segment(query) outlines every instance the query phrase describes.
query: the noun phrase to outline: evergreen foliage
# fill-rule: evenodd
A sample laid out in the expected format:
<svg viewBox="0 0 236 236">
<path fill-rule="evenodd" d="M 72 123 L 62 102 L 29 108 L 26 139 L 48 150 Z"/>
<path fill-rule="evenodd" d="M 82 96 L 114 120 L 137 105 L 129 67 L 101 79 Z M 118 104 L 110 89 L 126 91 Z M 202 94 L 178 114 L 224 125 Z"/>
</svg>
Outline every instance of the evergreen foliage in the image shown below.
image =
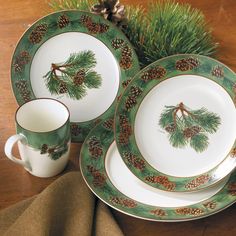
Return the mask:
<svg viewBox="0 0 236 236">
<path fill-rule="evenodd" d="M 87 95 L 87 89 L 95 88 L 99 88 L 101 85 L 101 76 L 95 71 L 93 69 L 96 65 L 96 61 L 95 56 L 93 52 L 88 50 L 89 51 L 83 51 L 78 53 L 74 53 L 69 56 L 68 60 L 63 63 L 56 64 L 52 63 L 51 70 L 44 76 L 46 81 L 47 86 L 49 90 L 52 94 L 67 94 L 70 98 L 75 99 L 80 99 Z"/>
<path fill-rule="evenodd" d="M 126 16 L 125 27 L 121 28 L 128 38 L 134 47 L 139 58 L 140 62 L 143 67 L 161 58 L 171 55 L 183 53 L 184 54 L 199 54 L 208 56 L 213 55 L 218 45 L 213 40 L 211 32 L 207 25 L 203 14 L 200 10 L 192 8 L 190 4 L 182 4 L 169 0 L 158 0 L 147 5 L 146 11 L 142 6 L 126 6 Z M 94 0 L 52 0 L 50 4 L 54 10 L 71 9 L 76 9 L 90 11 L 93 4 L 98 2 Z"/>
<path fill-rule="evenodd" d="M 207 111 L 207 109 L 203 108 L 196 110 L 192 110 L 188 108 L 182 103 L 181 103 L 176 106 L 166 106 L 163 112 L 160 117 L 159 124 L 169 135 L 169 140 L 172 146 L 178 148 L 183 148 L 189 144 L 196 152 L 203 152 L 208 147 L 209 141 L 208 137 L 208 133 L 212 134 L 216 132 L 221 122 L 220 118 L 217 114 Z"/>
</svg>

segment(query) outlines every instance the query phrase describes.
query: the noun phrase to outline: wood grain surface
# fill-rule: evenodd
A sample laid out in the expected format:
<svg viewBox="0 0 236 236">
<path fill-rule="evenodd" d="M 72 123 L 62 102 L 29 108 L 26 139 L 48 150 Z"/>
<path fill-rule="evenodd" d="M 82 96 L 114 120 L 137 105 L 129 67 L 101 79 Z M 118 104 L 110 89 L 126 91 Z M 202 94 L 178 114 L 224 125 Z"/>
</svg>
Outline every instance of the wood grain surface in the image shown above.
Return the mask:
<svg viewBox="0 0 236 236">
<path fill-rule="evenodd" d="M 7 138 L 11 135 L 15 133 L 14 114 L 17 107 L 18 107 L 11 89 L 10 76 L 10 67 L 11 57 L 17 42 L 23 33 L 34 21 L 50 12 L 47 2 L 40 0 L 18 0 L 6 1 L 0 0 L 0 11 L 0 79 L 1 83 L 0 88 L 0 209 L 5 208 L 19 201 L 39 193 L 54 180 L 58 177 L 42 179 L 30 175 L 24 169 L 8 160 L 5 156 L 4 151 L 4 145 Z M 213 216 L 201 220 L 178 223 L 166 223 L 152 222 L 136 219 L 113 210 L 116 217 L 125 234 L 129 236 L 146 235 L 156 235 L 169 236 L 188 235 L 195 236 L 202 235 L 213 236 L 222 235 L 227 236 L 231 235 L 236 236 L 236 204 L 229 208 Z M 181 0 L 177 2 L 187 2 L 203 11 L 209 24 L 212 28 L 215 39 L 220 44 L 217 56 L 217 58 L 236 72 L 236 0 Z M 64 172 L 72 170 L 78 170 L 79 166 L 78 162 L 79 158 L 80 144 L 73 144 L 69 163 L 67 168 Z M 127 0 L 122 3 L 139 4 L 145 5 L 150 1 L 132 0 Z"/>
</svg>

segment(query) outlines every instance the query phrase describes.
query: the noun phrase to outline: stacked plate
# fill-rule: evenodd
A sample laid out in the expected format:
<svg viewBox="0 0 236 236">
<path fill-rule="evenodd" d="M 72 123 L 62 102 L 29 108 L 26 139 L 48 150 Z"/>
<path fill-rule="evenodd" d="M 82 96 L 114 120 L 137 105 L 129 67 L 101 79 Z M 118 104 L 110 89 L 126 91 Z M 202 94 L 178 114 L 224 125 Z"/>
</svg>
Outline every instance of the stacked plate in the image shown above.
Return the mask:
<svg viewBox="0 0 236 236">
<path fill-rule="evenodd" d="M 139 72 L 139 64 L 134 50 L 122 32 L 109 22 L 98 16 L 89 13 L 77 11 L 63 11 L 46 16 L 35 23 L 26 31 L 20 40 L 13 55 L 11 76 L 13 90 L 19 104 L 40 97 L 50 97 L 58 99 L 67 105 L 71 113 L 72 140 L 76 142 L 84 141 L 81 151 L 80 159 L 81 171 L 88 186 L 98 197 L 113 208 L 132 216 L 149 220 L 164 221 L 176 221 L 191 220 L 211 215 L 227 207 L 236 201 L 236 175 L 233 171 L 236 165 L 236 113 L 235 109 L 236 93 L 236 74 L 220 62 L 207 57 L 196 55 L 177 55 L 162 59 L 150 65 Z"/>
</svg>

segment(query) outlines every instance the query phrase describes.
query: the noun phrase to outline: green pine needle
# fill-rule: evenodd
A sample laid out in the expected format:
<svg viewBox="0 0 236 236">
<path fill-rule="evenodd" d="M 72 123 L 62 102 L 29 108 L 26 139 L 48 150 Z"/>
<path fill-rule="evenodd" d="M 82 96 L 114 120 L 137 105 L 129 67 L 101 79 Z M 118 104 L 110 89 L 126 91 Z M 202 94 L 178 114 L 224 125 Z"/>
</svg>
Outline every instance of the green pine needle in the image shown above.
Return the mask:
<svg viewBox="0 0 236 236">
<path fill-rule="evenodd" d="M 102 85 L 102 79 L 100 75 L 92 69 L 96 66 L 96 61 L 94 53 L 91 51 L 81 51 L 83 52 L 75 53 L 71 54 L 65 62 L 56 64 L 52 62 L 52 67 L 50 71 L 44 76 L 47 87 L 51 94 L 67 94 L 70 98 L 79 100 L 80 99 L 87 95 L 87 89 L 98 88 Z"/>
<path fill-rule="evenodd" d="M 172 146 L 178 148 L 182 148 L 186 146 L 188 142 L 187 138 L 186 140 L 181 129 L 177 128 L 175 132 L 171 133 L 169 137 L 169 140 Z"/>
<path fill-rule="evenodd" d="M 195 151 L 200 153 L 201 152 L 205 151 L 207 148 L 209 144 L 208 138 L 205 134 L 201 133 L 199 134 L 198 134 L 192 137 L 190 141 L 190 145 Z"/>
<path fill-rule="evenodd" d="M 164 111 L 160 114 L 159 124 L 161 128 L 165 130 L 168 134 L 170 144 L 174 147 L 179 148 L 183 148 L 189 144 L 196 152 L 202 152 L 208 148 L 209 142 L 208 135 L 216 132 L 218 128 L 221 123 L 220 117 L 216 114 L 212 112 L 209 112 L 206 108 L 202 108 L 197 110 L 192 110 L 185 106 L 182 102 L 176 106 L 165 106 Z"/>
</svg>

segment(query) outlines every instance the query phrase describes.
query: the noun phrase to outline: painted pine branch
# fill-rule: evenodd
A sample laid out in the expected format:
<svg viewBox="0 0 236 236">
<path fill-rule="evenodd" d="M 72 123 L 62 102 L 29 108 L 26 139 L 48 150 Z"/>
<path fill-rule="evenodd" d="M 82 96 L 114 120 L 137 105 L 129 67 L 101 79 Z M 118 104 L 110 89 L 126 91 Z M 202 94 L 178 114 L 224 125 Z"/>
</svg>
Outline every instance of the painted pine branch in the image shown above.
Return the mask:
<svg viewBox="0 0 236 236">
<path fill-rule="evenodd" d="M 87 95 L 87 89 L 98 88 L 101 86 L 101 82 L 102 78 L 94 69 L 97 63 L 95 57 L 94 53 L 89 50 L 88 51 L 84 51 L 77 53 L 72 53 L 69 57 L 65 62 L 61 63 L 51 63 L 51 70 L 44 76 L 47 87 L 52 94 L 65 94 L 71 98 L 79 100 L 80 99 Z"/>
<path fill-rule="evenodd" d="M 208 134 L 212 134 L 216 132 L 221 122 L 220 117 L 216 114 L 212 112 L 209 112 L 206 108 L 202 108 L 197 110 L 192 110 L 186 107 L 182 102 L 176 106 L 166 106 L 164 110 L 160 115 L 159 124 L 161 128 L 165 130 L 168 134 L 170 144 L 174 147 L 179 148 L 183 148 L 189 144 L 196 152 L 202 152 L 208 148 L 209 142 Z"/>
</svg>

